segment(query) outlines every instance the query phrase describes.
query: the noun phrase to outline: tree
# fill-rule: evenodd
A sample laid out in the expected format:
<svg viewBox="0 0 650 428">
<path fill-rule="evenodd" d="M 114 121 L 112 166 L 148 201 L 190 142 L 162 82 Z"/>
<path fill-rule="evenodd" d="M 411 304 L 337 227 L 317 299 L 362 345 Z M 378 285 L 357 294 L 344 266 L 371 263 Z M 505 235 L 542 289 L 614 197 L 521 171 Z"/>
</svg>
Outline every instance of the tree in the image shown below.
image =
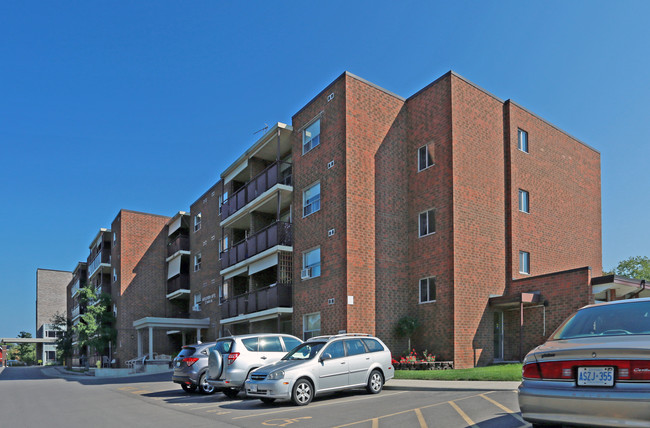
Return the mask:
<svg viewBox="0 0 650 428">
<path fill-rule="evenodd" d="M 396 334 L 401 337 L 408 337 L 408 350 L 411 351 L 411 337 L 420 324 L 417 319 L 413 317 L 408 316 L 404 316 L 398 320 L 395 330 Z"/>
<path fill-rule="evenodd" d="M 85 313 L 81 316 L 78 324 L 72 328 L 77 337 L 77 342 L 81 348 L 94 349 L 101 354 L 107 348 L 110 342 L 114 342 L 116 338 L 116 331 L 114 327 L 114 316 L 110 310 L 111 306 L 111 296 L 103 292 L 100 296 L 97 296 L 92 288 L 88 287 L 80 288 L 79 295 L 80 305 L 86 308 Z M 86 367 L 89 367 L 89 362 L 86 358 Z"/>
<path fill-rule="evenodd" d="M 603 273 L 608 274 L 614 274 L 635 279 L 643 279 L 650 282 L 650 258 L 643 256 L 634 256 L 619 262 L 614 271 Z"/>
<path fill-rule="evenodd" d="M 63 315 L 57 312 L 50 321 L 54 330 L 57 332 L 56 346 L 57 360 L 64 364 L 68 363 L 68 368 L 70 368 L 71 363 L 71 359 L 73 355 L 73 348 L 74 336 L 73 325 L 70 319 Z"/>
<path fill-rule="evenodd" d="M 35 344 L 22 343 L 11 349 L 12 351 L 13 359 L 21 360 L 27 364 L 33 364 L 36 360 L 36 353 Z M 20 338 L 33 338 L 30 332 L 21 331 L 17 337 Z"/>
</svg>

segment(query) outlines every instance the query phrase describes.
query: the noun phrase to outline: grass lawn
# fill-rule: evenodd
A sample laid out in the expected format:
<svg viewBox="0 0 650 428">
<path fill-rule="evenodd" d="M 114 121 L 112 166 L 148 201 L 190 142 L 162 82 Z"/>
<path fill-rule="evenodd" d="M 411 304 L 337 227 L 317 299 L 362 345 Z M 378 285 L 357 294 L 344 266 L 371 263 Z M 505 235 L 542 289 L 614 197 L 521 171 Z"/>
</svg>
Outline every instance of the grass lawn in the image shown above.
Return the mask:
<svg viewBox="0 0 650 428">
<path fill-rule="evenodd" d="M 465 369 L 443 370 L 395 370 L 395 379 L 411 379 L 434 380 L 457 380 L 480 381 L 520 381 L 522 373 L 522 364 L 503 364 L 484 367 Z"/>
</svg>

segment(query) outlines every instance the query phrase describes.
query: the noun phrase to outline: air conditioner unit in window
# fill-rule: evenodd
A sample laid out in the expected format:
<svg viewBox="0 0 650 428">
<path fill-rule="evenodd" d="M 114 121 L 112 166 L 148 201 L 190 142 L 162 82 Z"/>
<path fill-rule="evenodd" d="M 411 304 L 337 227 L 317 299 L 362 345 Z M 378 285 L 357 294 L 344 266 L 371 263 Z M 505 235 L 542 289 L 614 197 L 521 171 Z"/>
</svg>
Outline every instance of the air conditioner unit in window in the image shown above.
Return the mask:
<svg viewBox="0 0 650 428">
<path fill-rule="evenodd" d="M 306 268 L 301 270 L 301 279 L 306 279 L 311 278 L 311 266 L 310 268 Z"/>
<path fill-rule="evenodd" d="M 199 304 L 195 304 L 192 308 L 193 311 L 198 311 L 196 312 L 200 311 L 200 306 Z"/>
</svg>

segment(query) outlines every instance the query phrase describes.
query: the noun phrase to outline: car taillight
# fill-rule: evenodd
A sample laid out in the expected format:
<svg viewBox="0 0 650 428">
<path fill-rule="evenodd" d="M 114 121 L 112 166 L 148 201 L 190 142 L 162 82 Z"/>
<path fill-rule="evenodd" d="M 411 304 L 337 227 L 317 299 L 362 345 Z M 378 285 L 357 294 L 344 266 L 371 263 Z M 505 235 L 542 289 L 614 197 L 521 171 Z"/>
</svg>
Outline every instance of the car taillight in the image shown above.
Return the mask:
<svg viewBox="0 0 650 428">
<path fill-rule="evenodd" d="M 189 368 L 191 366 L 199 360 L 199 358 L 187 357 L 185 359 L 184 357 L 182 361 L 186 363 Z"/>
<path fill-rule="evenodd" d="M 644 360 L 630 360 L 629 363 L 629 369 L 623 370 L 619 368 L 619 379 L 640 380 L 650 380 L 650 361 Z"/>
<path fill-rule="evenodd" d="M 228 359 L 228 363 L 229 365 L 233 364 L 240 354 L 241 353 L 235 352 L 233 352 L 229 354 Z"/>
<path fill-rule="evenodd" d="M 522 374 L 523 378 L 530 379 L 541 379 L 541 373 L 540 373 L 538 364 L 535 362 L 531 363 L 529 363 L 523 366 L 523 372 Z"/>
</svg>

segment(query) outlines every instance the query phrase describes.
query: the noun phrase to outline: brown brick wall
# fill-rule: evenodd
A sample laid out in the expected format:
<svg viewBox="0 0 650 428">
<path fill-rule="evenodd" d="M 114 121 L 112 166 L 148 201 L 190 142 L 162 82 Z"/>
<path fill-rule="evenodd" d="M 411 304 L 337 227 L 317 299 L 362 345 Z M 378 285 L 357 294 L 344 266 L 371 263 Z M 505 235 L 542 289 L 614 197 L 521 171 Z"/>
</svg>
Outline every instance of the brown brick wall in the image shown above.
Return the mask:
<svg viewBox="0 0 650 428">
<path fill-rule="evenodd" d="M 53 316 L 58 313 L 63 314 L 67 313 L 67 298 L 66 290 L 72 278 L 72 272 L 44 269 L 38 268 L 36 276 L 36 330 L 37 336 L 44 323 L 49 325 Z"/>
</svg>

